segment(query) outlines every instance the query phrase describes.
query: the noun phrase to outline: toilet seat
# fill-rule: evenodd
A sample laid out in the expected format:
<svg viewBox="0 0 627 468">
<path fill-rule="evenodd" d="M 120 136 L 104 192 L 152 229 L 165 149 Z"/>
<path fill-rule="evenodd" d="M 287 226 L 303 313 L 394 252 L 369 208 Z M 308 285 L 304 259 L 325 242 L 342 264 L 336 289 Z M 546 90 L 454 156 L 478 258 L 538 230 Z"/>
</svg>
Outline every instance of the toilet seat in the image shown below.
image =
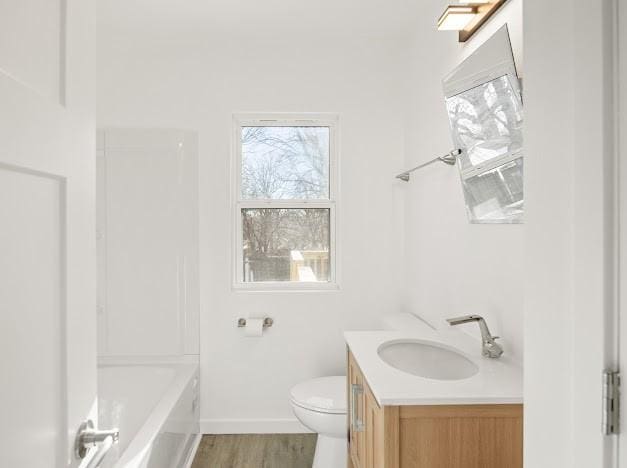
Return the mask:
<svg viewBox="0 0 627 468">
<path fill-rule="evenodd" d="M 327 414 L 347 414 L 346 389 L 346 376 L 332 376 L 326 377 L 318 378 L 303 382 L 293 387 L 290 392 L 290 397 L 292 404 L 307 410 Z"/>
</svg>

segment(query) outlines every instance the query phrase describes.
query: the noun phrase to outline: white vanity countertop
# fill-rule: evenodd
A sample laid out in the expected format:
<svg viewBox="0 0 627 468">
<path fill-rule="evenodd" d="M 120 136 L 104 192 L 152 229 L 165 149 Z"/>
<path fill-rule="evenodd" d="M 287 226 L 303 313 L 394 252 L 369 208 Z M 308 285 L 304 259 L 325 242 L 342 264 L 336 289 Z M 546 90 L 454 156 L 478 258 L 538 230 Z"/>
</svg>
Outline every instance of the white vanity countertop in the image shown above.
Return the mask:
<svg viewBox="0 0 627 468">
<path fill-rule="evenodd" d="M 522 383 L 522 368 L 519 363 L 508 357 L 506 346 L 504 355 L 496 360 L 481 356 L 481 342 L 458 330 L 438 331 L 425 328 L 424 330 L 414 331 L 349 331 L 344 333 L 345 340 L 362 372 L 379 405 L 442 405 L 465 404 L 519 404 L 523 402 Z M 383 361 L 377 353 L 379 347 L 385 342 L 404 339 L 437 342 L 454 347 L 475 363 L 479 369 L 478 373 L 468 379 L 443 381 L 420 377 L 395 369 Z"/>
</svg>

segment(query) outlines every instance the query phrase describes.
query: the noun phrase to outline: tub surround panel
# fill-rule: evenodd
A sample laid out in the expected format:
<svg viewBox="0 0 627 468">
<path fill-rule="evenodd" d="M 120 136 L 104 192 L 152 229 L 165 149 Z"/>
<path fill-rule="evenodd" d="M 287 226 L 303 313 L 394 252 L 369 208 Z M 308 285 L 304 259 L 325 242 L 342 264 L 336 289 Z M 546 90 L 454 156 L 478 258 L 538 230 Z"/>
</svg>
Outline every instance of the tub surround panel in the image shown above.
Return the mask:
<svg viewBox="0 0 627 468">
<path fill-rule="evenodd" d="M 101 129 L 98 140 L 98 271 L 99 355 L 136 356 L 172 356 L 198 353 L 198 251 L 197 138 L 194 132 L 162 129 L 129 129 Z"/>
</svg>

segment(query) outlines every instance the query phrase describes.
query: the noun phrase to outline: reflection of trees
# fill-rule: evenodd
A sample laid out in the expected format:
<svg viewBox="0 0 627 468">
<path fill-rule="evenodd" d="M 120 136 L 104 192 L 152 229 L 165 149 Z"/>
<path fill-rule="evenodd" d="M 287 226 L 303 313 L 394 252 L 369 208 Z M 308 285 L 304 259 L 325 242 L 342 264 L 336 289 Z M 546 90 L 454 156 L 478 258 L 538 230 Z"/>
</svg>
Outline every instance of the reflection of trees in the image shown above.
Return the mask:
<svg viewBox="0 0 627 468">
<path fill-rule="evenodd" d="M 329 165 L 329 130 L 323 127 L 243 127 L 242 132 L 242 197 L 246 199 L 278 199 L 285 200 L 328 199 Z M 271 279 L 282 280 L 289 279 L 289 256 L 291 250 L 329 250 L 329 209 L 294 209 L 256 208 L 242 210 L 242 222 L 245 257 L 253 269 L 269 269 L 274 271 L 256 272 L 255 276 L 259 278 L 267 276 Z"/>
<path fill-rule="evenodd" d="M 457 146 L 463 149 L 466 156 L 462 156 L 462 163 L 464 167 L 481 163 L 510 152 L 520 149 L 522 142 L 522 104 L 506 75 L 465 91 L 447 99 L 447 107 L 454 138 Z"/>
</svg>

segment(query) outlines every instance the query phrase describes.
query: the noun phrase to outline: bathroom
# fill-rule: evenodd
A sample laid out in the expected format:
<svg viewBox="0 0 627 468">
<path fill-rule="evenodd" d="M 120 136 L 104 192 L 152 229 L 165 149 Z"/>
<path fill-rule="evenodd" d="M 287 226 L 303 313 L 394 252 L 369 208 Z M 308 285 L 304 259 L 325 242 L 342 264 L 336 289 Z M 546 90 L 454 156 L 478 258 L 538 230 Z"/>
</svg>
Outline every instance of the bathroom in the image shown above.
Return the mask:
<svg viewBox="0 0 627 468">
<path fill-rule="evenodd" d="M 379 467 L 626 467 L 616 384 L 623 359 L 621 308 L 627 235 L 620 222 L 625 215 L 624 118 L 625 13 L 620 1 L 510 0 L 458 4 L 454 1 L 318 1 L 24 0 L 2 4 L 0 18 L 0 178 L 3 247 L 0 255 L 4 388 L 1 408 L 11 423 L 2 428 L 0 467 L 292 468 Z M 491 68 L 507 71 L 518 107 L 524 105 L 524 170 L 524 204 L 496 219 L 478 219 L 449 117 L 453 86 Z M 471 419 L 484 443 L 469 433 L 454 439 L 451 427 L 428 439 L 427 426 L 404 416 L 448 409 L 446 420 Z M 437 23 L 460 7 L 474 20 L 451 31 Z M 404 359 L 385 346 L 395 342 L 433 344 Z M 289 248 L 271 248 L 273 218 L 289 238 Z M 463 28 L 481 16 L 481 23 L 465 38 Z M 453 326 L 446 319 L 482 316 Z M 497 412 L 481 420 L 471 411 Z"/>
</svg>

